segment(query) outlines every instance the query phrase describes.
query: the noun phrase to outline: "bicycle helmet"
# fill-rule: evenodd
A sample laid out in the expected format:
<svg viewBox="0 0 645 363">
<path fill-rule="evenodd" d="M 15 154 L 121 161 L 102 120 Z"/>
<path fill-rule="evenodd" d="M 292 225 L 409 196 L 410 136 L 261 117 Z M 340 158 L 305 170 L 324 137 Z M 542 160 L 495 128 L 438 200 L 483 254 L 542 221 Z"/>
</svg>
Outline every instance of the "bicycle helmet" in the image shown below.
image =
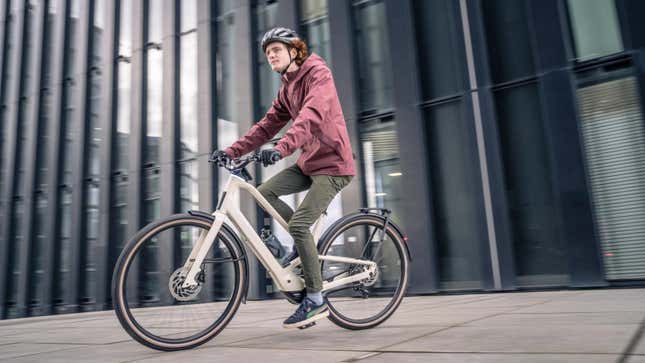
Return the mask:
<svg viewBox="0 0 645 363">
<path fill-rule="evenodd" d="M 293 41 L 300 38 L 298 34 L 294 31 L 290 29 L 282 27 L 277 27 L 270 30 L 265 33 L 262 39 L 261 45 L 263 52 L 266 52 L 266 47 L 269 43 L 277 41 L 281 42 L 291 47 Z"/>
</svg>

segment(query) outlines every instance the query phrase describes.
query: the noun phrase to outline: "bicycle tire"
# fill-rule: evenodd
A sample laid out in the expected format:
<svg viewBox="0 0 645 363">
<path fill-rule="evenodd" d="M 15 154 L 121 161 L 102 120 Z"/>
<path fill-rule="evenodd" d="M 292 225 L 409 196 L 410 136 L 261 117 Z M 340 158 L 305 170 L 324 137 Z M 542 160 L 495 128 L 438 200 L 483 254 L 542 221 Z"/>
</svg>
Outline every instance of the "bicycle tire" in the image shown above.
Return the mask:
<svg viewBox="0 0 645 363">
<path fill-rule="evenodd" d="M 372 328 L 386 321 L 396 310 L 402 301 L 407 289 L 409 271 L 409 261 L 410 261 L 404 239 L 395 225 L 390 222 L 387 227 L 386 234 L 391 241 L 400 259 L 401 265 L 401 277 L 396 290 L 392 299 L 385 309 L 381 310 L 376 314 L 367 318 L 355 319 L 342 312 L 335 306 L 334 301 L 328 296 L 326 297 L 330 312 L 329 320 L 341 327 L 351 330 L 359 330 Z M 366 227 L 382 228 L 385 220 L 383 216 L 371 213 L 355 213 L 347 216 L 332 225 L 319 242 L 319 255 L 327 255 L 336 238 L 349 229 L 355 227 Z M 323 274 L 326 267 L 324 261 L 320 261 Z"/>
<path fill-rule="evenodd" d="M 218 317 L 214 317 L 214 322 L 202 331 L 188 338 L 172 339 L 160 337 L 149 330 L 141 326 L 132 313 L 132 309 L 127 302 L 127 274 L 133 262 L 143 249 L 143 244 L 156 236 L 172 228 L 190 226 L 208 230 L 212 224 L 212 220 L 188 214 L 177 214 L 156 221 L 143 228 L 128 241 L 117 260 L 113 274 L 112 285 L 112 295 L 115 312 L 121 325 L 132 338 L 145 346 L 162 351 L 172 351 L 190 349 L 206 343 L 222 331 L 230 321 L 237 311 L 245 293 L 245 285 L 247 274 L 243 253 L 239 246 L 239 238 L 228 228 L 222 228 L 218 234 L 217 239 L 230 252 L 235 280 L 230 298 L 222 314 Z M 163 289 L 167 284 L 161 284 Z M 178 303 L 174 300 L 172 306 Z"/>
</svg>

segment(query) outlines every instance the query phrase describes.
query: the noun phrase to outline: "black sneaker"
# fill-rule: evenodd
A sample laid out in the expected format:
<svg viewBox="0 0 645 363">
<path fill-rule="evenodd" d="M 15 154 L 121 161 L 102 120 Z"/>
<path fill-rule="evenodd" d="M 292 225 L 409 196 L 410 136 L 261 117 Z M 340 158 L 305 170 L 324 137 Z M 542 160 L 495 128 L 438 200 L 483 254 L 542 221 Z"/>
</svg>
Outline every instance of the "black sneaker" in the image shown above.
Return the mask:
<svg viewBox="0 0 645 363">
<path fill-rule="evenodd" d="M 283 323 L 283 328 L 293 328 L 306 326 L 311 324 L 320 319 L 327 317 L 329 314 L 327 303 L 323 300 L 322 304 L 318 305 L 309 298 L 305 298 L 298 308 L 295 313 L 285 320 Z"/>
</svg>

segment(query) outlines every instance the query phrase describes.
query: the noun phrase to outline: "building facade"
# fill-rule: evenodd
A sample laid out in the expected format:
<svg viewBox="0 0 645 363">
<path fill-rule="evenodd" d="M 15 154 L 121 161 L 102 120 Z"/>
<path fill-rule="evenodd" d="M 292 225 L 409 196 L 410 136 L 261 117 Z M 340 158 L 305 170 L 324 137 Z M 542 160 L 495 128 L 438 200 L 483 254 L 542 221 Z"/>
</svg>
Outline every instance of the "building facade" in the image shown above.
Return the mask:
<svg viewBox="0 0 645 363">
<path fill-rule="evenodd" d="M 324 57 L 332 68 L 360 173 L 329 208 L 333 218 L 365 206 L 390 208 L 407 235 L 412 256 L 410 294 L 450 291 L 501 291 L 521 289 L 612 286 L 645 283 L 645 21 L 645 3 L 638 0 L 225 0 L 1 0 L 0 9 L 0 318 L 10 318 L 111 308 L 110 284 L 113 265 L 128 237 L 155 218 L 193 209 L 212 211 L 227 175 L 206 162 L 211 150 L 227 147 L 263 116 L 281 84 L 258 49 L 262 34 L 275 25 L 298 29 L 314 52 Z M 251 261 L 250 299 L 278 296 L 258 261 Z M 141 269 L 140 300 L 156 300 L 155 270 Z M 262 213 L 250 200 L 240 199 L 240 207 L 258 226 L 265 222 Z M 291 158 L 272 168 L 251 171 L 260 182 L 295 160 Z M 290 241 L 284 231 L 276 231 L 288 249 Z M 303 195 L 284 198 L 295 206 Z M 191 245 L 175 248 L 182 256 Z"/>
</svg>

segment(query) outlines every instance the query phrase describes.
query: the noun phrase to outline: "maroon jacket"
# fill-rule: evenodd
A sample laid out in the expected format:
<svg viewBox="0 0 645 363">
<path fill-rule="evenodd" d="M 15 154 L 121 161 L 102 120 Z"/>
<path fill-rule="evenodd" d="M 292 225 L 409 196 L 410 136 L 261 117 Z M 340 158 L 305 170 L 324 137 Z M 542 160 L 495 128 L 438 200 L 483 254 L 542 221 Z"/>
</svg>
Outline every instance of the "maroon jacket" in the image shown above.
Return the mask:
<svg viewBox="0 0 645 363">
<path fill-rule="evenodd" d="M 254 125 L 249 131 L 230 147 L 224 151 L 231 156 L 238 157 L 258 148 L 272 138 L 293 118 L 294 122 L 282 139 L 277 144 L 276 149 L 285 158 L 300 148 L 302 152 L 296 164 L 307 175 L 331 175 L 336 176 L 355 175 L 353 155 L 344 118 L 331 72 L 322 58 L 312 53 L 304 62 L 297 71 L 287 73 L 283 78 L 277 97 L 263 119 Z"/>
</svg>

